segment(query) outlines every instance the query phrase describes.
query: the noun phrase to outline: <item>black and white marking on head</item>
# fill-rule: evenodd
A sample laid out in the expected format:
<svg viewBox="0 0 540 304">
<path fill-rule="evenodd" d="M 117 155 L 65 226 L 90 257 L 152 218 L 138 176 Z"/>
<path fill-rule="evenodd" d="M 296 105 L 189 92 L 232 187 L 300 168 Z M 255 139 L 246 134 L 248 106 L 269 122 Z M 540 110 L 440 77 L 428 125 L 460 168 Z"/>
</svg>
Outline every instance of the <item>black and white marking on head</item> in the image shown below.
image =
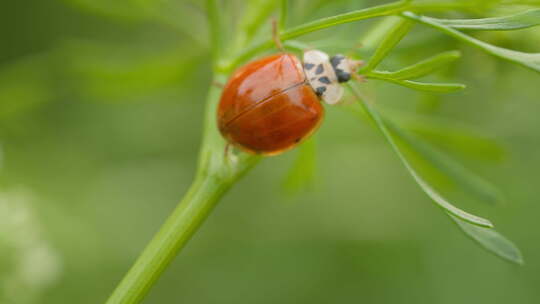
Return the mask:
<svg viewBox="0 0 540 304">
<path fill-rule="evenodd" d="M 315 69 L 315 74 L 319 75 L 323 73 L 324 72 L 324 68 L 322 63 L 320 63 L 319 65 L 318 63 L 316 70 Z"/>
<path fill-rule="evenodd" d="M 348 62 L 347 58 L 343 55 L 339 54 L 330 58 L 330 62 L 336 74 L 339 83 L 340 82 L 341 83 L 349 81 L 351 77 L 351 69 L 348 63 Z"/>
<path fill-rule="evenodd" d="M 317 79 L 322 83 L 327 84 L 331 84 L 331 83 L 330 79 L 326 76 L 324 76 Z"/>
<path fill-rule="evenodd" d="M 308 63 L 304 63 L 304 67 L 307 71 L 308 70 L 312 69 L 315 65 L 316 64 Z"/>
<path fill-rule="evenodd" d="M 339 84 L 337 76 L 328 56 L 326 53 L 316 50 L 309 50 L 304 53 L 303 59 L 305 68 L 304 71 L 309 83 L 317 95 L 328 104 L 336 104 L 341 98 L 343 93 L 343 89 Z"/>
<path fill-rule="evenodd" d="M 319 87 L 318 86 L 315 90 L 315 92 L 317 95 L 318 96 L 322 96 L 323 94 L 327 89 L 327 87 L 323 86 Z"/>
</svg>

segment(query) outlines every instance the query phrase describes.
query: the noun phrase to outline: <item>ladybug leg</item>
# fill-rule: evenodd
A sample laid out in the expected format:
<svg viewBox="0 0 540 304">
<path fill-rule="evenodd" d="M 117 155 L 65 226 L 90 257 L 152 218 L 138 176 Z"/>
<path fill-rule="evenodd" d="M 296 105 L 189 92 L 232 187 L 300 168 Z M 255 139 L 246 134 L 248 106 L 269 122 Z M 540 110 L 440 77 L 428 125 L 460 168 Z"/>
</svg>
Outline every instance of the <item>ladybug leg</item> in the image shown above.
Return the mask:
<svg viewBox="0 0 540 304">
<path fill-rule="evenodd" d="M 227 143 L 224 150 L 224 158 L 227 165 L 234 165 L 237 163 L 238 159 L 236 155 L 234 154 L 233 147 L 230 143 Z"/>
<path fill-rule="evenodd" d="M 228 143 L 225 145 L 224 152 L 224 158 L 227 159 L 228 159 L 229 153 L 230 153 L 231 145 L 232 144 Z"/>
<path fill-rule="evenodd" d="M 272 18 L 272 37 L 274 42 L 276 46 L 281 52 L 285 52 L 285 50 L 279 36 L 279 32 L 276 18 Z"/>
</svg>

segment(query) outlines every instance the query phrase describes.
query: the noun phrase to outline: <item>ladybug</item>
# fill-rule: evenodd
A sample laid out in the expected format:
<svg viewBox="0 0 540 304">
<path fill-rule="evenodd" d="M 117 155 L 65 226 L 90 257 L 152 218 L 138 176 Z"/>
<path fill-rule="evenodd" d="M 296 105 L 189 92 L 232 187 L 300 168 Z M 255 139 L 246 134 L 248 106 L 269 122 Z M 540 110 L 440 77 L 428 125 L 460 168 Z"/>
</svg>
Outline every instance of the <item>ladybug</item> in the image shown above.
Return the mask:
<svg viewBox="0 0 540 304">
<path fill-rule="evenodd" d="M 320 100 L 332 105 L 338 103 L 344 93 L 340 84 L 349 80 L 359 65 L 359 61 L 352 60 L 342 55 L 337 55 L 330 58 L 325 52 L 310 49 L 303 54 L 303 65 L 295 55 L 288 53 L 282 53 L 271 55 L 249 63 L 238 69 L 231 77 L 225 86 L 217 109 L 217 119 L 219 131 L 229 143 L 247 152 L 266 155 L 276 155 L 292 148 L 312 134 L 322 122 L 324 110 Z"/>
</svg>

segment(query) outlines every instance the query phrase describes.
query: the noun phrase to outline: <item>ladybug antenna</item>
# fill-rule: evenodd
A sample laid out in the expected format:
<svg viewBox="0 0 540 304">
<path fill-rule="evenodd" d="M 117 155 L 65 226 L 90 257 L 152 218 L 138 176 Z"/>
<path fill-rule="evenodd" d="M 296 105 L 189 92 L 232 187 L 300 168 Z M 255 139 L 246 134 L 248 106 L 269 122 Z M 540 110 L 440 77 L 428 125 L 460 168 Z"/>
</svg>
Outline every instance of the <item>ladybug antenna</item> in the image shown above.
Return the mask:
<svg viewBox="0 0 540 304">
<path fill-rule="evenodd" d="M 279 36 L 279 33 L 277 20 L 274 16 L 274 18 L 272 18 L 272 38 L 276 46 L 281 52 L 285 52 L 285 50 Z"/>
<path fill-rule="evenodd" d="M 362 83 L 368 82 L 367 81 L 364 76 L 356 73 L 356 70 L 353 74 L 352 72 L 352 78 L 354 78 L 357 82 Z"/>
<path fill-rule="evenodd" d="M 362 60 L 355 60 L 348 57 L 347 60 L 353 74 L 357 74 L 358 75 L 357 73 L 360 67 L 364 65 L 364 61 Z"/>
</svg>

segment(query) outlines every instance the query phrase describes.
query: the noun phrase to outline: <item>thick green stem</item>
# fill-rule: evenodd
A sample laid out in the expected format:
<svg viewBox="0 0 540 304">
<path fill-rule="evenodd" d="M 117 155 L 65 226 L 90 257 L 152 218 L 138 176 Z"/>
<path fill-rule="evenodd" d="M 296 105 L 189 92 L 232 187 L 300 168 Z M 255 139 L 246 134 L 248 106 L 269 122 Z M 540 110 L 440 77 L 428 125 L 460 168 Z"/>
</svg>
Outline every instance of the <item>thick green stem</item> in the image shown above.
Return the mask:
<svg viewBox="0 0 540 304">
<path fill-rule="evenodd" d="M 219 199 L 227 190 L 232 185 L 210 177 L 198 177 L 193 183 L 184 198 L 146 248 L 110 297 L 106 304 L 126 304 L 139 303 L 145 296 L 172 260 L 184 246 L 198 228 L 204 221 Z"/>
<path fill-rule="evenodd" d="M 252 168 L 260 158 L 255 156 L 247 155 L 239 155 L 237 161 L 225 159 L 225 143 L 219 134 L 215 125 L 215 113 L 221 90 L 213 85 L 208 95 L 204 132 L 198 170 L 195 180 L 185 196 L 180 203 L 148 245 L 132 267 L 114 291 L 106 303 L 111 304 L 139 304 L 166 268 L 204 221 L 212 209 L 223 195 L 241 176 Z M 223 75 L 214 77 L 216 81 L 223 81 Z"/>
<path fill-rule="evenodd" d="M 218 62 L 223 54 L 222 55 L 223 41 L 222 28 L 221 15 L 219 5 L 217 0 L 207 0 L 207 9 L 208 13 L 210 37 L 211 41 L 213 62 Z"/>
</svg>

